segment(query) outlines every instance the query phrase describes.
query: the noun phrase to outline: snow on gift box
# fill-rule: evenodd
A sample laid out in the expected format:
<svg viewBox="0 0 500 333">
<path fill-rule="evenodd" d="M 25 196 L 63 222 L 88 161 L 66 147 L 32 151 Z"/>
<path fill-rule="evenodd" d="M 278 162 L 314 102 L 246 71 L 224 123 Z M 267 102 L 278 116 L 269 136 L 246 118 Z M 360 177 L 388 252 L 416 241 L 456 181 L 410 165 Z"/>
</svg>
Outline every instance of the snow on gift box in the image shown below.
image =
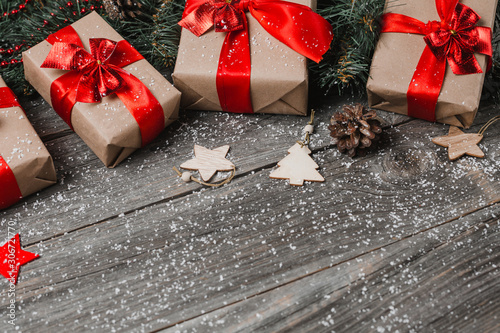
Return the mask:
<svg viewBox="0 0 500 333">
<path fill-rule="evenodd" d="M 177 119 L 181 94 L 127 42 L 96 13 L 92 13 L 50 36 L 44 41 L 23 53 L 23 57 L 26 79 L 96 154 L 107 167 L 114 167 L 137 149 L 149 143 L 167 126 Z"/>
<path fill-rule="evenodd" d="M 0 76 L 0 209 L 3 209 L 15 203 L 21 199 L 46 187 L 56 183 L 56 174 L 51 156 L 31 125 L 15 96 Z"/>
<path fill-rule="evenodd" d="M 318 62 L 329 48 L 333 36 L 330 24 L 320 16 L 312 11 L 310 7 L 315 4 L 314 0 L 279 1 L 247 0 L 226 1 L 222 0 L 188 0 L 183 15 L 183 19 L 178 23 L 183 27 L 176 64 L 173 76 L 175 86 L 183 93 L 181 107 L 191 109 L 222 111 L 248 113 L 267 113 L 307 115 L 308 78 L 306 57 Z"/>
<path fill-rule="evenodd" d="M 382 33 L 374 54 L 367 86 L 369 103 L 371 107 L 404 114 L 423 119 L 463 127 L 471 126 L 477 112 L 485 74 L 491 54 L 491 31 L 494 21 L 497 0 L 451 0 L 447 1 L 435 0 L 387 0 L 384 16 L 382 18 Z"/>
</svg>

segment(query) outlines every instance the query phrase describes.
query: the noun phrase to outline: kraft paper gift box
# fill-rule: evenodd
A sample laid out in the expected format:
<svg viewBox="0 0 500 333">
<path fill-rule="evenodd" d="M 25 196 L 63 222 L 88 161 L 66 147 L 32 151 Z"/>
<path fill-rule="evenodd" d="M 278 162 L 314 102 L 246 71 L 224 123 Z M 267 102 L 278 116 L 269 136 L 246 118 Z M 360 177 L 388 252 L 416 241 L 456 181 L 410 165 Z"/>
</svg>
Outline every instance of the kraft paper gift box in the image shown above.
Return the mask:
<svg viewBox="0 0 500 333">
<path fill-rule="evenodd" d="M 12 92 L 0 76 L 0 209 L 8 207 L 23 198 L 55 183 L 57 179 L 52 158 L 27 118 L 23 110 L 18 104 L 17 99 Z"/>
<path fill-rule="evenodd" d="M 307 58 L 292 49 L 269 34 L 249 12 L 246 12 L 250 45 L 251 68 L 250 81 L 251 102 L 255 113 L 306 115 L 308 102 L 308 81 Z M 216 32 L 213 28 L 199 37 L 183 27 L 181 34 L 178 55 L 173 75 L 174 84 L 182 93 L 181 108 L 199 110 L 223 111 L 217 92 L 216 80 L 219 58 L 224 41 L 226 33 L 222 32 Z M 290 1 L 314 8 L 316 4 L 314 0 L 294 0 Z"/>
<path fill-rule="evenodd" d="M 71 123 L 75 131 L 107 167 L 114 167 L 137 149 L 145 145 L 141 136 L 147 135 L 146 130 L 142 133 L 137 121 L 117 95 L 113 93 L 102 98 L 101 103 L 88 103 L 76 102 L 71 113 Z M 177 119 L 181 94 L 147 61 L 143 59 L 127 65 L 122 69 L 140 80 L 149 90 L 160 104 L 163 111 L 163 124 L 156 124 L 163 129 Z M 51 84 L 68 71 L 51 68 L 41 68 L 53 45 L 46 40 L 23 53 L 23 58 L 26 78 L 30 83 L 51 106 L 54 106 L 51 97 Z M 89 51 L 89 38 L 103 38 L 118 42 L 124 39 L 106 23 L 97 13 L 93 12 L 71 25 L 77 33 L 85 49 Z"/>
<path fill-rule="evenodd" d="M 391 32 L 382 32 L 375 50 L 367 84 L 368 100 L 370 107 L 408 115 L 407 93 L 412 77 L 426 45 L 423 34 Z M 435 110 L 435 121 L 466 128 L 471 126 L 477 112 L 488 61 L 487 56 L 476 52 L 475 57 L 484 73 L 476 74 L 458 75 L 453 73 L 447 61 L 444 79 Z M 430 21 L 441 21 L 438 14 L 435 0 L 386 0 L 385 13 L 397 13 L 411 17 L 426 23 Z M 492 28 L 496 12 L 497 0 L 461 0 L 460 3 L 473 9 L 481 18 L 476 25 Z"/>
</svg>

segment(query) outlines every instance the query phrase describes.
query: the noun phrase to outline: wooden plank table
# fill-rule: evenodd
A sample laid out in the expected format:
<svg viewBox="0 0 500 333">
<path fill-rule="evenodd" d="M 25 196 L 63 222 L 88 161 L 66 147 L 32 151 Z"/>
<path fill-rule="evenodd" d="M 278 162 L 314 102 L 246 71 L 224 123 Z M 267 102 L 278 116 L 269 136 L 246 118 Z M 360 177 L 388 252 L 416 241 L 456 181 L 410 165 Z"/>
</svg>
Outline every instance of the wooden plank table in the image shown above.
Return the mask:
<svg viewBox="0 0 500 333">
<path fill-rule="evenodd" d="M 345 104 L 365 99 L 311 96 L 316 112 L 316 129 L 310 147 L 326 181 L 293 188 L 285 181 L 269 179 L 269 174 L 296 141 L 308 119 L 296 116 L 248 115 L 188 111 L 149 146 L 137 152 L 115 169 L 106 169 L 81 140 L 60 120 L 42 99 L 22 100 L 22 105 L 55 160 L 59 183 L 0 213 L 3 241 L 7 241 L 7 223 L 14 224 L 25 250 L 38 253 L 40 258 L 22 266 L 15 292 L 17 329 L 24 332 L 129 332 L 270 332 L 283 331 L 306 332 L 500 332 L 500 123 L 490 128 L 480 146 L 486 153 L 485 159 L 466 157 L 450 163 L 445 149 L 432 143 L 431 138 L 447 134 L 448 127 L 380 111 L 385 127 L 380 149 L 366 157 L 352 159 L 339 153 L 331 144 L 327 127 L 331 114 Z M 194 183 L 183 183 L 171 168 L 193 157 L 194 143 L 210 148 L 230 144 L 229 158 L 237 167 L 236 177 L 227 185 L 213 190 Z M 4 279 L 0 298 L 1 332 L 15 329 L 8 322 L 8 281 Z M 500 112 L 498 107 L 483 104 L 471 132 L 477 132 L 485 122 Z"/>
</svg>

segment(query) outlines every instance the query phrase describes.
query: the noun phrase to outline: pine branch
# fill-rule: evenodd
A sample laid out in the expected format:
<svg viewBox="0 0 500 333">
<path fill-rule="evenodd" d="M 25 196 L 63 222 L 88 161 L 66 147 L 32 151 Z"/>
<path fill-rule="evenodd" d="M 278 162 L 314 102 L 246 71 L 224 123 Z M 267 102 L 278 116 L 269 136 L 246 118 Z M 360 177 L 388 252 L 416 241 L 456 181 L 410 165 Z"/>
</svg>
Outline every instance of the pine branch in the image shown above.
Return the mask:
<svg viewBox="0 0 500 333">
<path fill-rule="evenodd" d="M 483 89 L 482 99 L 486 100 L 490 99 L 496 103 L 494 104 L 500 104 L 500 6 L 498 6 L 496 12 L 494 29 L 493 30 L 492 44 L 493 48 L 493 66 L 490 72 L 486 76 L 486 77 Z"/>
<path fill-rule="evenodd" d="M 78 20 L 93 10 L 99 14 L 119 33 L 127 40 L 149 61 L 159 70 L 167 66 L 173 69 L 180 33 L 180 29 L 177 24 L 181 17 L 184 5 L 183 0 L 135 0 L 138 10 L 134 12 L 134 17 L 128 16 L 114 20 L 110 18 L 105 6 L 103 0 L 57 0 L 53 1 L 37 0 L 30 3 L 25 10 L 14 18 L 0 20 L 0 48 L 7 49 L 21 44 L 24 46 L 14 56 L 10 56 L 9 61 L 14 57 L 19 61 L 21 60 L 21 52 L 41 42 L 50 34 Z M 17 63 L 0 68 L 0 74 L 17 95 L 33 93 L 32 89 L 24 78 L 22 63 Z M 11 0 L 0 0 L 0 8 L 10 8 Z"/>
<path fill-rule="evenodd" d="M 332 25 L 334 36 L 331 48 L 321 63 L 312 65 L 311 70 L 314 80 L 328 92 L 336 86 L 340 94 L 350 91 L 364 91 L 364 86 L 368 77 L 371 60 L 378 36 L 378 26 L 377 19 L 382 13 L 385 1 L 381 0 L 323 0 L 318 3 L 318 13 L 328 20 Z"/>
</svg>

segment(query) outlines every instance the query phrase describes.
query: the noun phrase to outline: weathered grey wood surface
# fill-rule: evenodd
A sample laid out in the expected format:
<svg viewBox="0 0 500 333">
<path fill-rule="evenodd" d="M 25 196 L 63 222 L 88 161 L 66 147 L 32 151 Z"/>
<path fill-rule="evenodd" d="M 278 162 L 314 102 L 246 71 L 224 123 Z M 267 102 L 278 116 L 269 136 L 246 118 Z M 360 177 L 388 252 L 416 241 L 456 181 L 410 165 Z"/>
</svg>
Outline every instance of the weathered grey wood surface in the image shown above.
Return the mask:
<svg viewBox="0 0 500 333">
<path fill-rule="evenodd" d="M 480 146 L 486 153 L 485 159 L 466 157 L 454 162 L 448 161 L 446 149 L 433 144 L 430 138 L 448 133 L 448 127 L 381 111 L 386 130 L 379 150 L 363 158 L 352 159 L 340 154 L 330 143 L 327 126 L 330 115 L 344 103 L 364 100 L 360 98 L 318 97 L 311 102 L 316 107 L 316 130 L 310 147 L 326 183 L 308 183 L 303 187 L 290 187 L 286 181 L 269 179 L 269 174 L 298 138 L 308 119 L 302 117 L 265 115 L 240 115 L 206 112 L 183 112 L 181 118 L 150 145 L 137 152 L 115 169 L 106 169 L 80 139 L 39 99 L 22 102 L 33 124 L 54 157 L 60 182 L 0 213 L 0 228 L 6 236 L 8 221 L 14 221 L 24 249 L 40 254 L 40 258 L 22 266 L 16 290 L 16 328 L 7 323 L 8 282 L 4 279 L 0 297 L 1 331 L 19 330 L 24 332 L 89 331 L 236 332 L 240 331 L 351 332 L 499 332 L 500 323 L 500 123 L 490 128 Z M 232 183 L 216 189 L 183 183 L 171 168 L 193 157 L 193 143 L 212 148 L 227 144 L 232 146 L 228 157 L 238 168 Z M 500 109 L 487 105 L 482 108 L 470 132 L 476 131 Z"/>
</svg>

